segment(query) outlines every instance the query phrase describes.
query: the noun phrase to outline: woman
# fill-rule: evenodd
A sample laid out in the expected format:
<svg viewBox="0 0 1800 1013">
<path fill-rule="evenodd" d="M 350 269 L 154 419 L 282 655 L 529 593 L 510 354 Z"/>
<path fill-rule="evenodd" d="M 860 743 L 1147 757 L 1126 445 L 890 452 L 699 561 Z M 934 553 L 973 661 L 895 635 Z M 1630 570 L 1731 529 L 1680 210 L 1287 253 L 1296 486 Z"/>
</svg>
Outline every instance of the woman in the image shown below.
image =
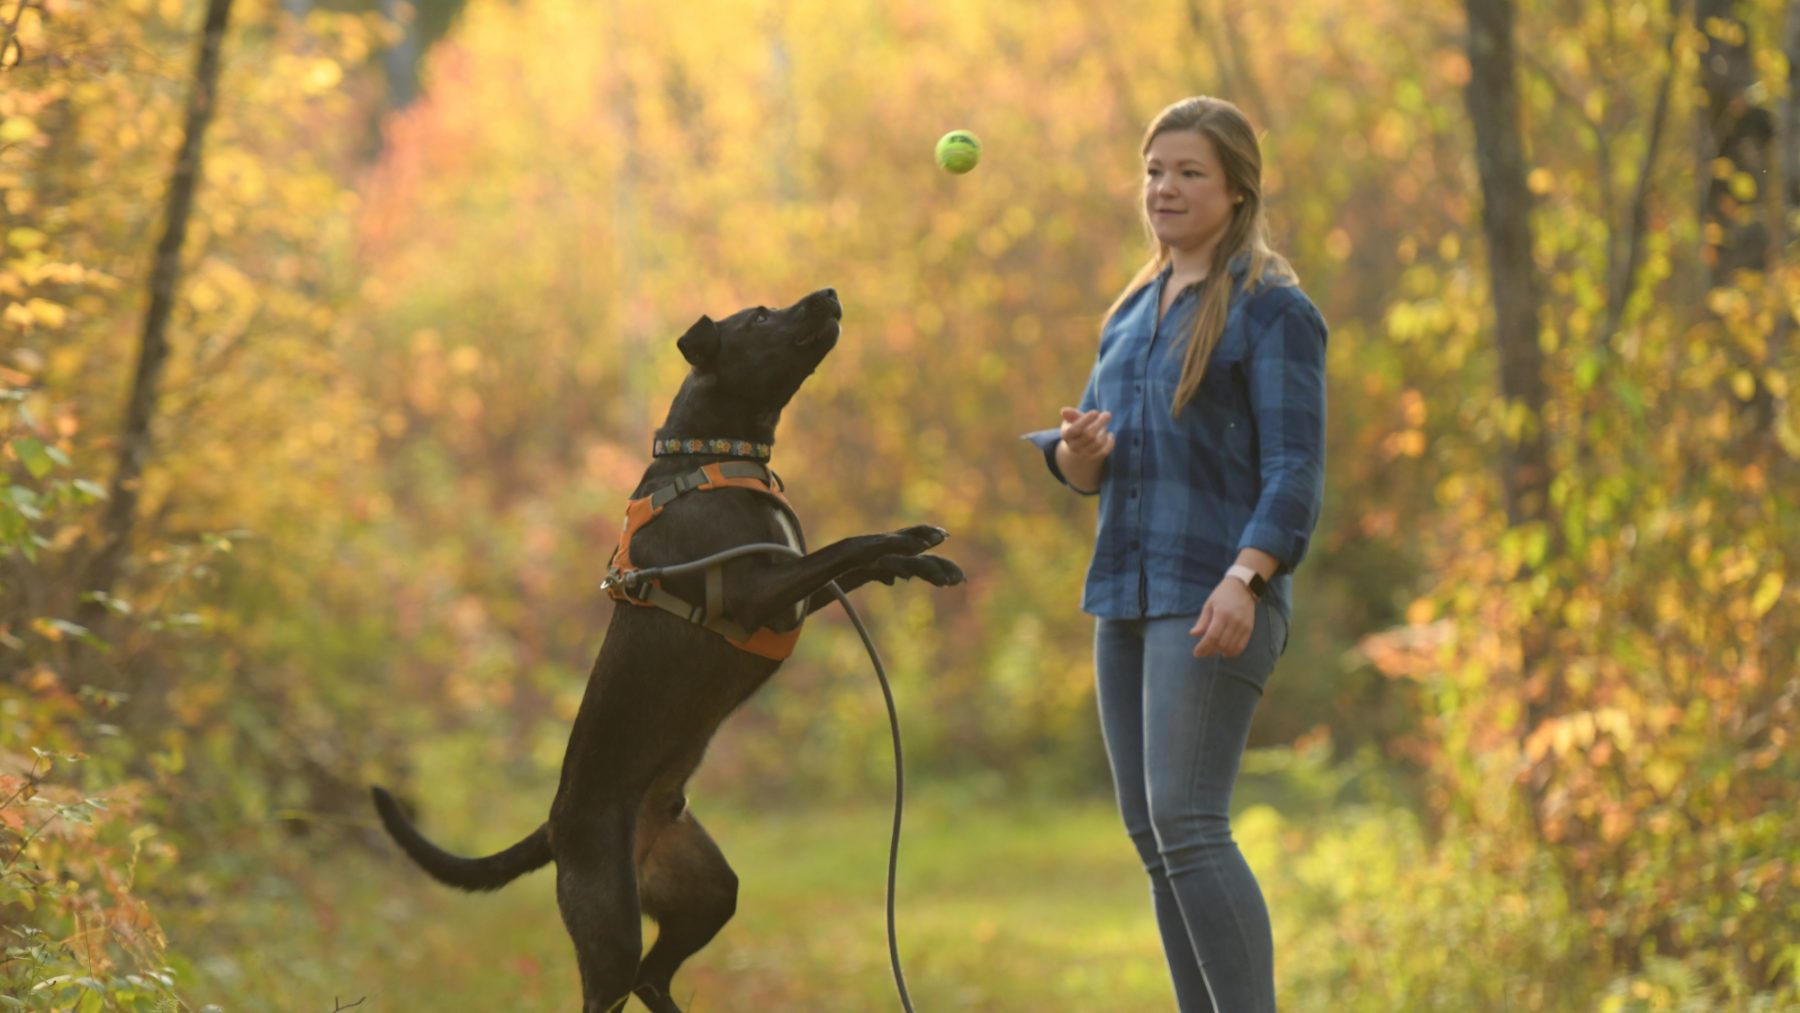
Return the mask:
<svg viewBox="0 0 1800 1013">
<path fill-rule="evenodd" d="M 1095 654 L 1100 718 L 1122 817 L 1150 876 L 1155 912 L 1181 1011 L 1260 1013 L 1275 1010 L 1271 932 L 1264 897 L 1229 831 L 1229 800 L 1254 711 L 1288 636 L 1291 573 L 1303 556 L 1322 501 L 1326 326 L 1284 260 L 1268 246 L 1258 141 L 1241 111 L 1226 101 L 1202 97 L 1176 102 L 1156 118 L 1144 137 L 1143 213 L 1156 251 L 1107 313 L 1096 362 L 1078 408 L 1063 407 L 1061 428 L 1032 434 L 1056 477 L 1079 492 L 1100 495 L 1098 530 L 1082 608 L 1097 617 Z"/>
</svg>

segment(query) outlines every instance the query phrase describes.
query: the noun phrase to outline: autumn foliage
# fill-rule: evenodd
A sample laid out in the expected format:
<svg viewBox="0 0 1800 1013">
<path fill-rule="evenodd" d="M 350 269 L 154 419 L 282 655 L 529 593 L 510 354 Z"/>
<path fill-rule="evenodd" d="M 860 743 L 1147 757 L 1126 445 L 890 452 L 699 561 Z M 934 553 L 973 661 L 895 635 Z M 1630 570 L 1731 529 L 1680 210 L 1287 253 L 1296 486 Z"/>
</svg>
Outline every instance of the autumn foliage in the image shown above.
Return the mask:
<svg viewBox="0 0 1800 1013">
<path fill-rule="evenodd" d="M 1135 208 L 1141 126 L 1168 100 L 1203 91 L 1233 97 L 1261 127 L 1276 240 L 1331 323 L 1328 507 L 1298 587 L 1294 636 L 1254 732 L 1265 765 L 1329 802 L 1329 817 L 1286 823 L 1292 920 L 1342 946 L 1289 946 L 1277 959 L 1284 995 L 1350 1009 L 1778 1009 L 1800 1001 L 1800 507 L 1800 415 L 1792 399 L 1800 293 L 1786 6 L 1519 3 L 1514 11 L 1546 401 L 1536 409 L 1502 398 L 1470 114 L 1462 5 L 1324 2 L 1277 10 L 1199 0 L 1130 10 L 1076 0 L 663 5 L 471 0 L 421 62 L 423 98 L 396 108 L 380 61 L 412 39 L 406 5 L 237 2 L 170 334 L 173 347 L 121 583 L 98 600 L 82 580 L 104 510 L 201 5 L 187 0 L 0 0 L 0 1006 L 63 1010 L 233 998 L 234 939 L 251 918 L 297 909 L 325 935 L 357 921 L 304 886 L 318 855 L 359 862 L 371 844 L 362 784 L 466 778 L 544 800 L 609 607 L 597 584 L 681 363 L 672 341 L 695 318 L 834 286 L 846 302 L 845 339 L 785 416 L 774 459 L 815 541 L 911 522 L 941 523 L 971 583 L 947 594 L 870 588 L 870 621 L 897 683 L 916 778 L 1073 795 L 1105 782 L 1092 711 L 1089 626 L 1076 610 L 1092 507 L 1058 490 L 1019 437 L 1080 395 L 1102 313 L 1144 253 Z M 840 795 L 886 783 L 886 738 L 854 635 L 822 613 L 779 680 L 719 738 L 701 788 L 769 801 Z M 1531 520 L 1508 516 L 1502 458 L 1520 433 L 1543 436 L 1548 502 Z M 1721 110 L 1770 128 L 1768 166 L 1700 145 Z M 982 135 L 983 164 L 960 178 L 934 168 L 931 144 L 952 127 Z M 1735 83 L 1706 76 L 1730 50 L 1749 76 Z M 1727 263 L 1745 229 L 1758 245 L 1750 269 Z"/>
</svg>

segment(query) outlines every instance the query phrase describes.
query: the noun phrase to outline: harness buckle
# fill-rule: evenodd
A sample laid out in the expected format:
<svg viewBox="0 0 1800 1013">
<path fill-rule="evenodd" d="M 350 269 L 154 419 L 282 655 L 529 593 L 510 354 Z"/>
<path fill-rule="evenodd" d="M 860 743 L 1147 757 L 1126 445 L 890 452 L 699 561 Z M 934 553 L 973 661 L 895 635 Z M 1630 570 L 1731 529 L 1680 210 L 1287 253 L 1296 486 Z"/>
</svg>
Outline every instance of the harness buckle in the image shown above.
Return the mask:
<svg viewBox="0 0 1800 1013">
<path fill-rule="evenodd" d="M 646 596 L 642 591 L 641 570 L 622 571 L 616 567 L 612 567 L 600 585 L 600 589 L 610 595 L 615 591 L 635 601 L 643 601 Z"/>
</svg>

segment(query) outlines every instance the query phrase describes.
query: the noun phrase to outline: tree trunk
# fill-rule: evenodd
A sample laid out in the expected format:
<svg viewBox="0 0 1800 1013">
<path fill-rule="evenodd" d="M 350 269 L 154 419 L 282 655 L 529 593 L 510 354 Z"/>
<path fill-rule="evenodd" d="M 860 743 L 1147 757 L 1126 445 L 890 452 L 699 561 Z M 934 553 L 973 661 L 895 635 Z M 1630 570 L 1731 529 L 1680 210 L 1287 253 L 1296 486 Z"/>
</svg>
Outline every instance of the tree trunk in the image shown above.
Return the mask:
<svg viewBox="0 0 1800 1013">
<path fill-rule="evenodd" d="M 424 48 L 419 12 L 416 5 L 406 4 L 405 0 L 381 0 L 381 12 L 386 19 L 400 26 L 402 33 L 401 39 L 382 54 L 381 60 L 388 82 L 387 111 L 404 110 L 418 99 L 420 90 L 419 68 Z"/>
<path fill-rule="evenodd" d="M 1767 266 L 1767 228 L 1757 209 L 1766 192 L 1774 160 L 1775 119 L 1769 110 L 1751 103 L 1749 94 L 1755 78 L 1747 26 L 1735 13 L 1736 0 L 1698 0 L 1695 11 L 1696 26 L 1706 38 L 1706 47 L 1700 54 L 1700 76 L 1705 95 L 1700 173 L 1704 188 L 1702 215 L 1702 249 L 1714 288 L 1730 284 L 1737 270 L 1761 271 Z"/>
<path fill-rule="evenodd" d="M 1778 256 L 1777 244 L 1783 239 L 1786 204 L 1781 192 L 1789 158 L 1777 141 L 1782 125 L 1776 111 L 1754 103 L 1752 89 L 1757 82 L 1748 24 L 1736 14 L 1736 0 L 1697 0 L 1695 22 L 1707 45 L 1700 55 L 1700 80 L 1706 96 L 1698 171 L 1702 184 L 1702 253 L 1713 289 L 1733 285 L 1739 272 L 1767 273 Z M 1760 362 L 1748 363 L 1755 378 L 1754 392 L 1741 414 L 1743 450 L 1751 457 L 1767 458 L 1781 406 L 1761 378 L 1763 370 L 1778 362 L 1788 331 L 1785 308 L 1775 305 L 1777 322 Z M 1791 9 L 1786 42 L 1791 56 L 1795 43 Z"/>
<path fill-rule="evenodd" d="M 82 590 L 97 597 L 84 603 L 79 616 L 91 627 L 106 617 L 103 596 L 113 594 L 135 521 L 142 476 L 152 450 L 152 421 L 156 411 L 161 376 L 168 356 L 167 328 L 180 272 L 182 250 L 200 174 L 203 137 L 214 110 L 222 47 L 232 0 L 209 0 L 198 50 L 183 139 L 173 167 L 167 199 L 164 231 L 155 251 L 135 376 L 119 440 L 117 463 L 97 548 L 89 563 Z"/>
<path fill-rule="evenodd" d="M 1532 199 L 1528 186 L 1516 84 L 1512 0 L 1466 0 L 1469 28 L 1467 43 L 1471 75 L 1465 95 L 1474 133 L 1483 204 L 1482 225 L 1488 247 L 1491 296 L 1495 309 L 1502 393 L 1510 411 L 1521 413 L 1524 422 L 1515 431 L 1510 425 L 1501 473 L 1509 522 L 1518 525 L 1547 519 L 1550 476 L 1542 421 L 1546 396 L 1539 333 L 1541 290 L 1534 261 L 1531 219 Z"/>
<path fill-rule="evenodd" d="M 1790 0 L 1786 6 L 1783 34 L 1783 50 L 1788 68 L 1786 93 L 1781 101 L 1777 132 L 1778 172 L 1765 219 L 1770 222 L 1769 251 L 1771 273 L 1775 276 L 1783 275 L 1785 252 L 1792 235 L 1788 223 L 1795 207 L 1800 204 L 1800 90 L 1800 6 L 1800 0 Z M 1795 323 L 1792 312 L 1783 299 L 1772 298 L 1775 325 L 1768 339 L 1767 361 L 1776 364 L 1785 362 Z M 1781 396 L 1771 395 L 1763 427 L 1772 440 L 1780 419 L 1788 412 L 1791 391 Z M 1784 472 L 1792 472 L 1795 461 L 1775 454 L 1774 459 L 1783 463 Z M 1782 289 L 1779 283 L 1770 289 L 1778 294 Z"/>
<path fill-rule="evenodd" d="M 1539 334 L 1542 290 L 1533 256 L 1532 207 L 1515 75 L 1514 12 L 1511 0 L 1465 0 L 1469 29 L 1467 43 L 1471 76 L 1465 95 L 1475 136 L 1476 158 L 1483 198 L 1482 226 L 1488 249 L 1491 298 L 1494 306 L 1501 389 L 1509 416 L 1501 465 L 1506 509 L 1510 525 L 1544 524 L 1548 530 L 1552 556 L 1560 551 L 1559 527 L 1553 520 L 1548 494 L 1551 476 L 1544 419 L 1547 396 Z M 1552 660 L 1554 606 L 1522 621 L 1518 643 L 1524 700 L 1520 744 L 1563 708 L 1564 683 Z M 1557 769 L 1548 756 L 1530 767 L 1523 783 L 1523 803 L 1538 838 L 1548 840 L 1545 801 Z M 1585 910 L 1591 891 L 1563 847 L 1550 851 L 1570 904 Z"/>
<path fill-rule="evenodd" d="M 1779 132 L 1782 154 L 1782 200 L 1778 202 L 1784 208 L 1800 204 L 1797 192 L 1800 188 L 1800 90 L 1800 51 L 1800 0 L 1789 0 L 1785 10 L 1783 49 L 1788 68 L 1786 96 L 1782 99 Z"/>
</svg>

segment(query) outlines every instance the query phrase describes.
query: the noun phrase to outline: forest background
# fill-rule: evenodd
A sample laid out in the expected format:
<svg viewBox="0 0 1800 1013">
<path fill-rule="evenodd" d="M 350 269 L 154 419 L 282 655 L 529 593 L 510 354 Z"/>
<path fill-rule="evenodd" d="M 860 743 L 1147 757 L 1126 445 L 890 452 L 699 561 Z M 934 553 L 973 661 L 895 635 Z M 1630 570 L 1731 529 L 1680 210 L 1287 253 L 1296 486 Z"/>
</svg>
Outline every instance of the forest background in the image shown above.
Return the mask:
<svg viewBox="0 0 1800 1013">
<path fill-rule="evenodd" d="M 397 786 L 438 841 L 469 854 L 507 844 L 539 820 L 610 606 L 597 584 L 681 361 L 672 341 L 693 319 L 834 286 L 846 301 L 845 339 L 786 415 L 775 456 L 815 541 L 918 522 L 943 524 L 968 585 L 857 593 L 896 682 L 912 797 L 901 860 L 900 939 L 920 1006 L 991 1010 L 1163 1008 L 1171 1002 L 1136 861 L 1114 815 L 1093 710 L 1088 621 L 1077 611 L 1093 508 L 1054 485 L 1018 434 L 1053 423 L 1090 368 L 1101 313 L 1146 252 L 1136 210 L 1141 130 L 1163 104 L 1192 93 L 1230 96 L 1260 127 L 1275 237 L 1331 324 L 1328 503 L 1296 591 L 1294 635 L 1258 717 L 1238 799 L 1238 832 L 1272 900 L 1283 1007 L 1301 1010 L 1800 1010 L 1800 622 L 1795 212 L 1800 200 L 1800 4 L 1760 0 L 1218 3 L 1037 0 L 627 3 L 574 0 L 0 0 L 0 1009 L 567 1009 L 576 979 L 543 875 L 492 898 L 453 896 L 395 858 L 366 804 L 368 782 Z M 693 794 L 746 883 L 741 916 L 677 981 L 683 1000 L 703 1010 L 891 1009 L 879 894 L 892 768 L 880 699 L 848 623 L 822 612 L 781 674 L 719 736 Z M 935 169 L 931 143 L 954 127 L 985 138 L 984 164 L 962 178 Z"/>
</svg>

